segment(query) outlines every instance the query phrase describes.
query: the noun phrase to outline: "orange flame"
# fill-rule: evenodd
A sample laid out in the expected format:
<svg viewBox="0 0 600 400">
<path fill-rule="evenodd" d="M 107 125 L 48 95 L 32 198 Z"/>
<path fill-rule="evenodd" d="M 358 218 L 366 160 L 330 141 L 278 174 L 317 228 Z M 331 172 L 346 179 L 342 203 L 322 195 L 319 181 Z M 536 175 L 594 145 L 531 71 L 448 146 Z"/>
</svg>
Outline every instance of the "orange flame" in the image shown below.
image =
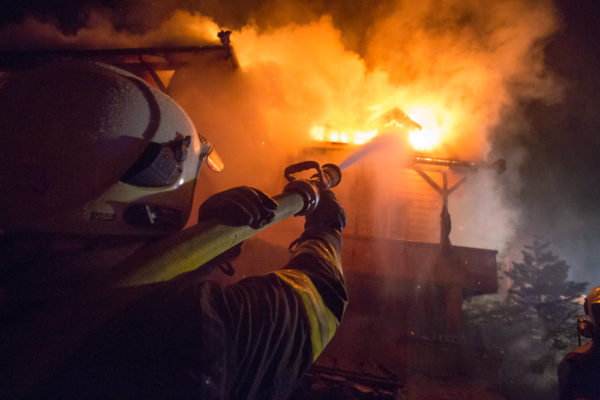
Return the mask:
<svg viewBox="0 0 600 400">
<path fill-rule="evenodd" d="M 362 131 L 354 131 L 350 132 L 333 130 L 329 129 L 324 126 L 316 126 L 311 129 L 311 139 L 318 141 L 340 143 L 350 143 L 360 145 L 366 143 L 376 136 L 378 132 L 377 129 Z"/>
<path fill-rule="evenodd" d="M 431 109 L 421 106 L 417 106 L 407 112 L 407 113 L 413 120 L 418 121 L 422 128 L 423 129 L 411 129 L 408 134 L 409 141 L 415 150 L 424 151 L 431 151 L 441 144 L 443 136 L 443 132 L 442 128 L 436 120 Z"/>
<path fill-rule="evenodd" d="M 418 122 L 419 127 L 400 122 L 394 119 L 384 124 L 383 127 L 399 127 L 401 132 L 405 133 L 409 142 L 416 151 L 432 151 L 442 143 L 444 135 L 444 131 L 435 117 L 435 113 L 432 108 L 421 106 L 414 106 L 407 114 L 413 122 Z M 326 126 L 316 126 L 311 129 L 310 135 L 312 139 L 318 141 L 340 143 L 347 143 L 359 145 L 366 143 L 378 135 L 380 129 L 341 131 L 330 128 Z M 379 112 L 370 119 L 371 122 L 383 114 Z"/>
</svg>

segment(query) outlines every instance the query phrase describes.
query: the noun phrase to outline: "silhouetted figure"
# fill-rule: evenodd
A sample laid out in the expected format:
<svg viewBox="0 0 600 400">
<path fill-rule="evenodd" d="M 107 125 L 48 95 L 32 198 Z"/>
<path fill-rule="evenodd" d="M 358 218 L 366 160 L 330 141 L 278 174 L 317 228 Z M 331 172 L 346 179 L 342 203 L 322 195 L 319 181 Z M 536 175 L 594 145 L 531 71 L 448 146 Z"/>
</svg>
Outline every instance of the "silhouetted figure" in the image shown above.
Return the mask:
<svg viewBox="0 0 600 400">
<path fill-rule="evenodd" d="M 596 286 L 587 296 L 584 305 L 584 309 L 586 314 L 590 320 L 586 327 L 577 327 L 585 334 L 583 335 L 592 339 L 583 345 L 576 348 L 565 356 L 558 367 L 559 395 L 559 400 L 600 400 L 600 327 L 597 326 L 600 321 L 600 286 Z"/>
</svg>

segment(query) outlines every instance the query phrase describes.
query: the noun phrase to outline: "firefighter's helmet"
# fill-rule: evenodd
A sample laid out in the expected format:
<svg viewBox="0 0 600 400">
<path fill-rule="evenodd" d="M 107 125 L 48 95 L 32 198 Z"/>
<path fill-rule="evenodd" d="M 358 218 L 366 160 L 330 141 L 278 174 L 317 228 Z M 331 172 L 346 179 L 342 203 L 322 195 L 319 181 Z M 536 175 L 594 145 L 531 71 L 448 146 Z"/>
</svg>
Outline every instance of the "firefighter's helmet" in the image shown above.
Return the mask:
<svg viewBox="0 0 600 400">
<path fill-rule="evenodd" d="M 0 206 L 0 228 L 5 231 L 25 231 L 84 234 L 133 235 L 160 235 L 181 229 L 189 217 L 199 169 L 206 158 L 216 156 L 210 144 L 196 132 L 194 125 L 180 106 L 167 95 L 130 73 L 105 64 L 77 61 L 60 61 L 26 69 L 0 77 Z"/>
<path fill-rule="evenodd" d="M 592 324 L 593 322 L 596 326 L 600 321 L 596 318 L 600 317 L 599 312 L 600 314 L 600 286 L 597 286 L 590 291 L 586 297 L 584 307 L 586 313 L 592 320 Z"/>
</svg>

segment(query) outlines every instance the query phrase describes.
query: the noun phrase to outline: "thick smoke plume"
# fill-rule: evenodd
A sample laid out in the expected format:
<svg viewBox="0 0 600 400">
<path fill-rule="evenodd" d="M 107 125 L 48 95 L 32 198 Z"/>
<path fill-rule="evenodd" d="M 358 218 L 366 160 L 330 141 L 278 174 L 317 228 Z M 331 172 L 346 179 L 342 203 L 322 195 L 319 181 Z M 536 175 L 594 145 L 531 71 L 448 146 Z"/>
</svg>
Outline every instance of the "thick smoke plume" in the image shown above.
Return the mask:
<svg viewBox="0 0 600 400">
<path fill-rule="evenodd" d="M 547 1 L 528 2 L 504 1 L 490 3 L 474 0 L 457 2 L 426 0 L 418 3 L 398 1 L 393 12 L 377 21 L 373 26 L 366 57 L 370 65 L 388 71 L 392 82 L 411 89 L 411 97 L 430 96 L 441 111 L 450 109 L 448 136 L 446 141 L 456 155 L 465 158 L 484 157 L 489 149 L 487 139 L 489 130 L 498 124 L 501 109 L 513 105 L 515 95 L 531 98 L 555 98 L 557 94 L 553 81 L 548 78 L 543 55 L 544 40 L 558 27 L 551 3 Z M 518 93 L 508 90 L 519 87 Z"/>
</svg>

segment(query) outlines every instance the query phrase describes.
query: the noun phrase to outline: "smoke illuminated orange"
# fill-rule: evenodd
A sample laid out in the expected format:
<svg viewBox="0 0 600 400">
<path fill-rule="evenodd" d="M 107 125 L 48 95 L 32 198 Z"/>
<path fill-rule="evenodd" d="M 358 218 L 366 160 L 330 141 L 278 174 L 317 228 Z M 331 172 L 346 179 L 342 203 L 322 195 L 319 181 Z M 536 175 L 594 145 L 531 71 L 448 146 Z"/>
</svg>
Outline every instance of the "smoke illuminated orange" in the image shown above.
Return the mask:
<svg viewBox="0 0 600 400">
<path fill-rule="evenodd" d="M 244 126 L 252 126 L 254 131 L 266 136 L 269 142 L 293 149 L 315 140 L 363 145 L 376 136 L 391 131 L 417 150 L 441 153 L 443 149 L 459 149 L 461 158 L 479 157 L 487 152 L 486 131 L 498 121 L 500 107 L 505 104 L 507 93 L 502 85 L 514 76 L 529 71 L 518 64 L 528 50 L 521 40 L 514 42 L 514 47 L 500 46 L 498 52 L 489 51 L 507 40 L 504 36 L 490 38 L 491 44 L 472 43 L 450 29 L 445 35 L 414 36 L 419 29 L 399 29 L 427 19 L 426 6 L 418 10 L 403 9 L 377 23 L 374 36 L 381 40 L 371 40 L 364 55 L 346 49 L 342 40 L 342 32 L 336 29 L 330 16 L 324 16 L 305 24 L 294 24 L 262 31 L 250 24 L 232 33 L 231 40 L 241 71 L 240 82 L 220 80 L 221 88 L 227 81 L 234 85 L 235 99 L 242 107 Z M 523 19 L 518 26 L 531 26 L 527 23 L 534 14 L 511 1 Z M 529 43 L 549 29 L 549 25 L 533 32 Z M 223 109 L 231 109 L 231 97 L 224 97 Z M 232 126 L 223 126 L 219 131 L 233 132 Z M 382 38 L 405 37 L 392 43 Z M 214 105 L 214 95 L 209 101 Z"/>
<path fill-rule="evenodd" d="M 488 151 L 487 132 L 499 122 L 501 108 L 513 103 L 506 82 L 524 98 L 552 98 L 560 95 L 549 74 L 544 73 L 544 56 L 537 46 L 558 27 L 553 8 L 545 1 L 531 3 L 514 0 L 487 3 L 426 0 L 418 3 L 398 2 L 363 31 L 370 34 L 358 41 L 361 52 L 356 52 L 356 32 L 339 30 L 331 16 L 323 15 L 306 23 L 292 23 L 278 28 L 261 29 L 252 23 L 232 32 L 231 40 L 240 68 L 235 78 L 204 75 L 206 70 L 199 67 L 197 86 L 183 83 L 171 92 L 180 103 L 184 97 L 191 99 L 185 108 L 206 126 L 223 135 L 255 135 L 258 143 L 267 141 L 291 149 L 315 139 L 362 144 L 385 131 L 385 121 L 376 121 L 380 117 L 399 108 L 422 127 L 419 131 L 399 121 L 399 133 L 421 151 L 440 149 L 442 144 L 450 144 L 465 158 L 481 157 Z M 32 48 L 51 47 L 101 48 L 198 45 L 216 42 L 221 27 L 208 16 L 178 10 L 160 25 L 143 34 L 134 34 L 115 28 L 105 12 L 90 12 L 88 26 L 78 30 L 76 35 L 65 35 L 50 22 L 27 17 L 22 24 L 7 27 L 0 33 L 0 42 Z M 227 110 L 224 118 L 217 118 L 212 110 Z M 414 108 L 429 110 L 424 115 Z M 232 112 L 240 118 L 229 118 Z"/>
</svg>

